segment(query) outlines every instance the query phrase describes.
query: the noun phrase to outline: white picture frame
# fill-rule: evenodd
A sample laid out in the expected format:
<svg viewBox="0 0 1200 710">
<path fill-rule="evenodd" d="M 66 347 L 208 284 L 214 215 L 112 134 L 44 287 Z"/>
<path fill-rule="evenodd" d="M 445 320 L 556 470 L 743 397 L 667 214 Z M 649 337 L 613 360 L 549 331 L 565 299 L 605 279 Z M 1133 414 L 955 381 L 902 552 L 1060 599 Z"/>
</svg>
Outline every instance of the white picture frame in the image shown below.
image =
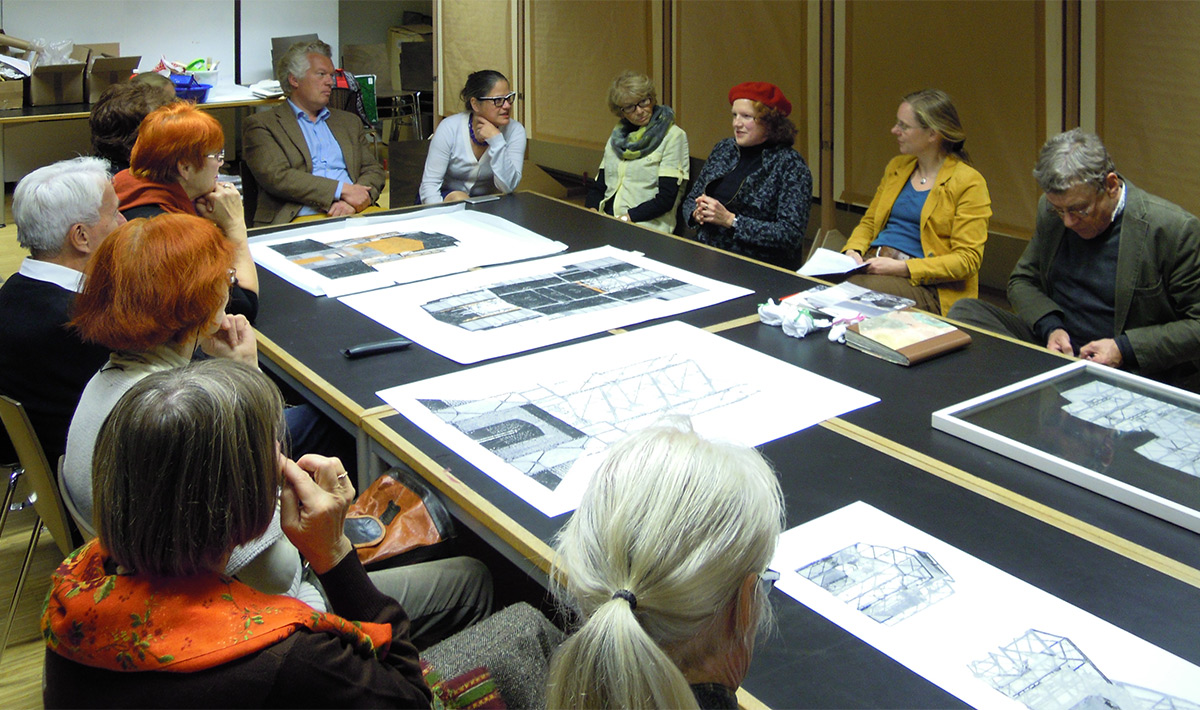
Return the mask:
<svg viewBox="0 0 1200 710">
<path fill-rule="evenodd" d="M 1195 532 L 1200 532 L 1200 399 L 1199 395 L 1119 370 L 1080 360 L 932 413 L 932 428 L 939 430 Z"/>
</svg>

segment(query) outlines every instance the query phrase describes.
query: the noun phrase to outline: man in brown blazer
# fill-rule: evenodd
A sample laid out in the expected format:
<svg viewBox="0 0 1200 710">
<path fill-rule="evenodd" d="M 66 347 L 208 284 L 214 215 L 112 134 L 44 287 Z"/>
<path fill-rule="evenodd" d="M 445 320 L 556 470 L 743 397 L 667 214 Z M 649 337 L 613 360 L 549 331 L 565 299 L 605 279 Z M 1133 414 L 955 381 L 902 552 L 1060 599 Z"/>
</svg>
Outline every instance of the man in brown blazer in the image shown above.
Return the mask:
<svg viewBox="0 0 1200 710">
<path fill-rule="evenodd" d="M 355 114 L 327 107 L 334 82 L 334 71 L 329 44 L 318 41 L 293 44 L 278 61 L 276 72 L 287 101 L 271 110 L 255 114 L 246 120 L 244 132 L 245 159 L 259 187 L 257 208 L 253 220 L 254 226 L 288 223 L 298 216 L 312 215 L 343 216 L 360 212 L 376 201 L 385 183 L 386 174 L 368 143 L 360 120 Z"/>
</svg>

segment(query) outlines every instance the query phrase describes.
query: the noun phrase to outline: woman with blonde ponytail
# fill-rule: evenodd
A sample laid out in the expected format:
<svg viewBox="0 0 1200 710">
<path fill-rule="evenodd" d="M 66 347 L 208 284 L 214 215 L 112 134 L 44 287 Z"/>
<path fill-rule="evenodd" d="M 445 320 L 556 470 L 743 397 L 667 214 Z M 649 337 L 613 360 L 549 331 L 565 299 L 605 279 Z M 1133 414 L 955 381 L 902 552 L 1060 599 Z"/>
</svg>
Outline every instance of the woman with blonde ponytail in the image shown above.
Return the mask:
<svg viewBox="0 0 1200 710">
<path fill-rule="evenodd" d="M 685 419 L 655 426 L 632 435 L 611 447 L 585 494 L 581 506 L 559 534 L 552 574 L 561 597 L 584 621 L 580 629 L 559 648 L 551 664 L 547 699 L 549 708 L 662 708 L 737 707 L 735 692 L 749 667 L 756 631 L 770 610 L 760 576 L 766 571 L 783 524 L 783 503 L 778 481 L 768 464 L 753 448 L 709 441 L 696 434 Z"/>
</svg>

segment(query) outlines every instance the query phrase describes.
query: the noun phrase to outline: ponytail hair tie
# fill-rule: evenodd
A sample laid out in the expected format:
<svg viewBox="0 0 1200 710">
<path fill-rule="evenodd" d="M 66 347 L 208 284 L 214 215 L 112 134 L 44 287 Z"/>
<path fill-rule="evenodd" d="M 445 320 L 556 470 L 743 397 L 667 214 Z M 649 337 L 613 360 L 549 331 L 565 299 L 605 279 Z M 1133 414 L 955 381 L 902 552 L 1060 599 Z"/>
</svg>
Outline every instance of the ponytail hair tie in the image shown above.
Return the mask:
<svg viewBox="0 0 1200 710">
<path fill-rule="evenodd" d="M 630 591 L 626 589 L 621 589 L 613 593 L 612 599 L 617 599 L 619 598 L 625 600 L 629 605 L 631 611 L 635 611 L 637 607 L 637 600 L 635 595 Z"/>
</svg>

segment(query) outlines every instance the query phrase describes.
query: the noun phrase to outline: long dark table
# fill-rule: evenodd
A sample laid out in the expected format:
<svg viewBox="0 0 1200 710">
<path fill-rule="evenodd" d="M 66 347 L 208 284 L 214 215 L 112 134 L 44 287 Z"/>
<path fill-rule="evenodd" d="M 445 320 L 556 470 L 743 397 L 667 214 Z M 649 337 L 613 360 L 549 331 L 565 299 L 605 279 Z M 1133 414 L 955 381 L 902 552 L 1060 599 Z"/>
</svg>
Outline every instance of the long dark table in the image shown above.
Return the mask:
<svg viewBox="0 0 1200 710">
<path fill-rule="evenodd" d="M 1065 364 L 1064 358 L 978 331 L 970 348 L 906 369 L 829 342 L 822 333 L 799 341 L 752 321 L 758 302 L 808 288 L 813 283 L 793 274 L 625 224 L 531 193 L 469 207 L 495 214 L 569 244 L 573 252 L 610 243 L 698 273 L 754 289 L 755 294 L 676 318 L 880 397 L 881 402 L 761 447 L 781 475 L 788 503 L 788 526 L 797 525 L 861 499 L 975 556 L 1193 662 L 1200 663 L 1200 644 L 1187 621 L 1200 612 L 1200 536 L 930 428 L 932 411 Z M 537 576 L 548 568 L 551 538 L 568 517 L 548 518 L 386 406 L 373 394 L 377 390 L 459 370 L 464 367 L 421 348 L 348 362 L 337 352 L 348 345 L 392 336 L 392 332 L 332 299 L 311 297 L 265 272 L 261 274 L 263 309 L 258 321 L 270 367 L 285 374 L 364 432 L 374 453 L 390 463 L 404 463 L 428 478 L 445 496 L 460 519 Z M 742 700 L 780 707 L 957 707 L 961 702 L 778 591 L 771 594 L 781 631 L 758 646 Z"/>
</svg>

